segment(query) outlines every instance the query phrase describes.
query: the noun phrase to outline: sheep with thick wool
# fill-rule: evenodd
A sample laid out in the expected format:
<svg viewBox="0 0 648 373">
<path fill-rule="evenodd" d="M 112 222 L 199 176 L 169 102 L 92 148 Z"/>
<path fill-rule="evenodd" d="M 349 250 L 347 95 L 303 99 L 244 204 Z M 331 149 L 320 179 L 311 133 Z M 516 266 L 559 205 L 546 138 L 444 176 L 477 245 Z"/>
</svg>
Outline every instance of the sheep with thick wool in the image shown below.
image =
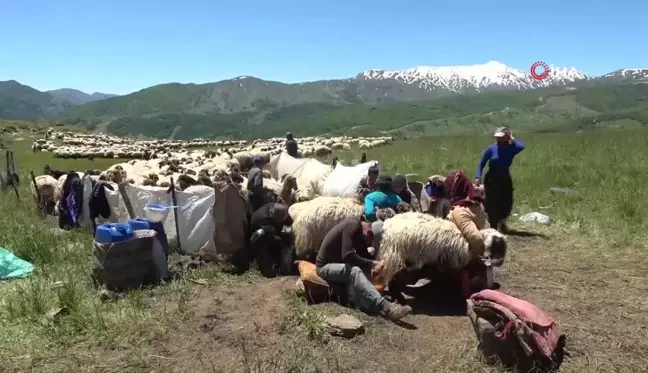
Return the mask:
<svg viewBox="0 0 648 373">
<path fill-rule="evenodd" d="M 410 271 L 420 269 L 426 266 L 434 266 L 438 268 L 452 270 L 459 270 L 464 268 L 471 262 L 472 258 L 468 243 L 454 223 L 448 220 L 434 217 L 430 215 L 416 212 L 399 214 L 385 221 L 379 249 L 380 260 L 384 261 L 383 272 L 384 279 L 387 284 L 402 270 Z M 506 252 L 506 237 L 494 229 L 488 228 L 481 230 L 485 243 L 485 257 L 493 257 L 493 265 L 498 266 L 503 263 Z"/>
<path fill-rule="evenodd" d="M 35 177 L 36 184 L 35 188 L 32 181 L 31 186 L 32 193 L 36 199 L 37 198 L 36 189 L 38 189 L 38 193 L 40 196 L 39 204 L 45 213 L 50 215 L 54 213 L 54 208 L 60 196 L 60 190 L 58 181 L 53 177 L 49 175 L 43 175 Z"/>
<path fill-rule="evenodd" d="M 294 241 L 297 257 L 304 257 L 317 252 L 326 234 L 338 223 L 347 218 L 356 218 L 360 219 L 364 210 L 360 201 L 354 198 L 330 197 L 320 196 L 309 201 L 301 202 L 292 205 L 289 210 L 289 214 L 293 220 L 293 224 L 292 228 L 294 236 Z"/>
</svg>

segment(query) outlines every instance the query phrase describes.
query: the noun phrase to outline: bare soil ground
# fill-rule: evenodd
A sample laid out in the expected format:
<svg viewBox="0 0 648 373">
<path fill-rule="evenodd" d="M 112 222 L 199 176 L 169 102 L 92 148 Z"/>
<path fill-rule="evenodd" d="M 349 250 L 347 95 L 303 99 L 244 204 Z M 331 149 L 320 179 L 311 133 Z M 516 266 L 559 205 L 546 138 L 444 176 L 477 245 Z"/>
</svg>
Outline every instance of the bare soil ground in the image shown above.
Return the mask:
<svg viewBox="0 0 648 373">
<path fill-rule="evenodd" d="M 481 362 L 477 355 L 474 333 L 466 316 L 431 315 L 429 310 L 418 310 L 399 325 L 333 304 L 308 306 L 293 295 L 295 278 L 279 278 L 251 283 L 205 286 L 199 287 L 189 301 L 187 317 L 153 344 L 151 355 L 158 356 L 154 371 L 173 372 L 470 372 L 498 371 Z M 580 261 L 569 260 L 579 248 L 567 242 L 527 235 L 511 235 L 511 257 L 497 277 L 504 291 L 532 301 L 554 316 L 561 329 L 567 336 L 568 357 L 562 367 L 563 372 L 645 372 L 648 366 L 648 341 L 645 267 L 626 270 L 606 268 L 604 260 L 592 262 L 585 253 Z M 321 328 L 322 316 L 346 313 L 356 315 L 365 323 L 366 333 L 350 340 L 328 338 Z M 575 271 L 586 273 L 584 277 L 572 275 Z"/>
</svg>

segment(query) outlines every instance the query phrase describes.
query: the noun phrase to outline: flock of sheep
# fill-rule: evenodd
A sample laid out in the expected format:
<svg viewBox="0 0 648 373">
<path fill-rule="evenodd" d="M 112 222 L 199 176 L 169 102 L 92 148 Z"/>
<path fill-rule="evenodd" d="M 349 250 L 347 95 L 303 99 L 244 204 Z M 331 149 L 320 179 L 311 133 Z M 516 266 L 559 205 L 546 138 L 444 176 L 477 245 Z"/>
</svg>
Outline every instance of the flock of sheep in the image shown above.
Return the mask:
<svg viewBox="0 0 648 373">
<path fill-rule="evenodd" d="M 246 141 L 194 139 L 190 141 L 172 140 L 142 140 L 99 134 L 89 134 L 70 132 L 59 132 L 49 129 L 44 138 L 34 140 L 32 150 L 36 152 L 41 151 L 52 153 L 55 158 L 89 159 L 100 158 L 129 159 L 154 159 L 162 157 L 171 152 L 187 153 L 187 149 L 218 147 L 231 155 L 242 152 L 248 152 L 276 154 L 282 150 L 285 139 L 281 138 L 261 139 L 256 140 L 247 145 Z M 353 138 L 344 136 L 330 138 L 318 137 L 299 138 L 300 152 L 303 157 L 309 157 L 313 156 L 322 157 L 332 153 L 332 149 L 345 150 L 350 150 L 354 145 L 361 149 L 367 149 L 388 144 L 392 141 L 392 137 L 362 138 Z"/>
<path fill-rule="evenodd" d="M 251 168 L 254 157 L 261 156 L 267 166 L 272 158 L 283 153 L 285 139 L 275 138 L 247 143 L 243 141 L 212 141 L 197 139 L 188 142 L 176 140 L 141 140 L 98 134 L 89 134 L 69 132 L 56 132 L 50 128 L 43 139 L 36 139 L 32 146 L 33 151 L 51 152 L 57 158 L 93 158 L 98 157 L 124 159 L 122 163 L 116 163 L 106 170 L 90 169 L 78 173 L 81 178 L 87 173 L 92 179 L 113 182 L 120 180 L 136 185 L 170 187 L 173 182 L 178 189 L 183 190 L 196 185 L 210 186 L 217 181 L 235 180 L 245 192 L 246 185 L 245 172 Z M 318 169 L 315 174 L 297 181 L 295 177 L 283 178 L 273 177 L 268 169 L 264 170 L 264 185 L 272 198 L 287 201 L 307 200 L 321 194 L 322 183 L 313 189 L 313 178 L 321 179 L 329 174 L 333 167 L 313 159 L 308 170 Z M 392 143 L 392 137 L 368 138 L 334 137 L 299 138 L 299 151 L 302 157 L 331 155 L 332 149 L 350 149 L 352 145 L 365 149 Z M 68 170 L 58 171 L 46 166 L 44 174 L 35 178 L 43 204 L 50 200 L 58 201 Z M 215 150 L 204 150 L 204 148 L 215 148 Z"/>
</svg>

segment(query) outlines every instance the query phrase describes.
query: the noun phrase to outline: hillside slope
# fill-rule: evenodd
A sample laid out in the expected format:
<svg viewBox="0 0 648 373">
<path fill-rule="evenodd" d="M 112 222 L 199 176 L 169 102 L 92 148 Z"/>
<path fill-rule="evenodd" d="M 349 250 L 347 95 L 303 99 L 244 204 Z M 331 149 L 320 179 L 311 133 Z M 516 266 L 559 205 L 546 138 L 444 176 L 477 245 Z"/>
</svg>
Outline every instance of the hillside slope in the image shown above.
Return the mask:
<svg viewBox="0 0 648 373">
<path fill-rule="evenodd" d="M 300 136 L 323 134 L 375 135 L 386 132 L 409 136 L 489 131 L 495 126 L 503 124 L 530 131 L 542 131 L 566 128 L 589 127 L 598 123 L 626 119 L 638 123 L 648 122 L 648 112 L 646 108 L 648 96 L 648 84 L 627 84 L 584 88 L 567 91 L 557 88 L 550 88 L 519 92 L 498 92 L 447 97 L 429 101 L 404 102 L 372 106 L 360 104 L 349 104 L 341 107 L 329 104 L 303 104 L 277 108 L 266 113 L 243 112 L 230 114 L 198 114 L 170 113 L 145 118 L 139 117 L 121 117 L 107 126 L 108 131 L 120 135 L 131 135 L 142 134 L 158 137 L 167 137 L 174 133 L 177 138 L 187 139 L 197 137 L 231 137 L 254 138 L 284 135 L 289 130 Z"/>
<path fill-rule="evenodd" d="M 39 91 L 31 87 L 19 83 L 13 80 L 7 81 L 0 81 L 0 118 L 5 119 L 36 119 L 55 114 L 61 112 L 72 105 L 68 101 L 58 99 L 47 93 Z"/>
</svg>

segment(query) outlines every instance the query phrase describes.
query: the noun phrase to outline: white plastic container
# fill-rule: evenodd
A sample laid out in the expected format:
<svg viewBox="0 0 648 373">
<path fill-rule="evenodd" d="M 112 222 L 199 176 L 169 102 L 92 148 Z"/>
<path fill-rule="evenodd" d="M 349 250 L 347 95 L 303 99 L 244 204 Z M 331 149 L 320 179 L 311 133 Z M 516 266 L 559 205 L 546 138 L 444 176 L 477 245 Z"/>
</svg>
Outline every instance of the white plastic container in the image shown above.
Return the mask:
<svg viewBox="0 0 648 373">
<path fill-rule="evenodd" d="M 486 283 L 487 289 L 492 289 L 494 284 L 493 273 L 493 268 L 491 264 L 491 260 L 487 259 L 484 264 L 485 264 L 486 268 Z"/>
<path fill-rule="evenodd" d="M 152 222 L 156 223 L 164 221 L 167 217 L 170 209 L 174 208 L 174 206 L 169 207 L 157 204 L 147 204 L 144 208 L 144 213 L 146 218 Z"/>
</svg>

